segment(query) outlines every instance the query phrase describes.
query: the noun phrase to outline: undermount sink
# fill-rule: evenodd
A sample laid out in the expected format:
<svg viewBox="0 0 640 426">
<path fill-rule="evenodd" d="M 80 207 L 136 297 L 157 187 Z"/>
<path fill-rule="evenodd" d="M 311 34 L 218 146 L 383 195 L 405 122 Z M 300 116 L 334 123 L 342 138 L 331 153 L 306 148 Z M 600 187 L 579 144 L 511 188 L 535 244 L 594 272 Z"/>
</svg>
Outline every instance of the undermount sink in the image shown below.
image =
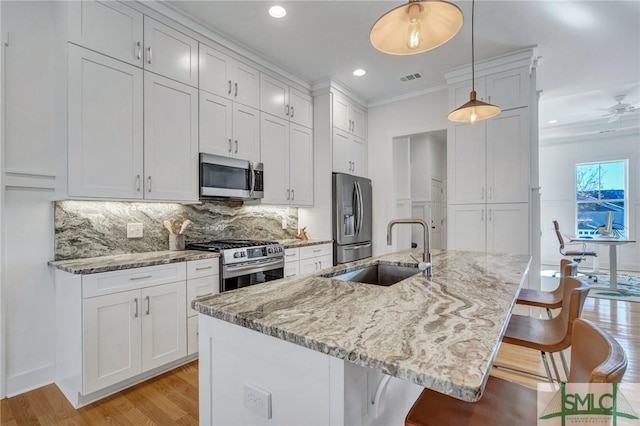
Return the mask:
<svg viewBox="0 0 640 426">
<path fill-rule="evenodd" d="M 357 282 L 385 286 L 389 286 L 421 272 L 418 268 L 402 266 L 382 264 L 373 264 L 361 268 L 337 275 L 325 274 L 323 277 L 339 280 Z"/>
</svg>

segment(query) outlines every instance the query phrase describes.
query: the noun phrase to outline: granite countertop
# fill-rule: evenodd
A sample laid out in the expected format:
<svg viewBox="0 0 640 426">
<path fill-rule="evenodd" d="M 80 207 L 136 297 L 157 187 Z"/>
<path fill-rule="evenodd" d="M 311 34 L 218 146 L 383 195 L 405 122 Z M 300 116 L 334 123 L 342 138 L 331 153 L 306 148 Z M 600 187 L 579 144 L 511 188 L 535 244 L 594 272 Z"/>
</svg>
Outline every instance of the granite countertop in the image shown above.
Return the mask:
<svg viewBox="0 0 640 426">
<path fill-rule="evenodd" d="M 317 245 L 326 244 L 330 244 L 334 241 L 330 239 L 312 239 L 308 240 L 292 239 L 286 239 L 278 241 L 281 244 L 286 248 L 296 248 L 300 247 Z"/>
<path fill-rule="evenodd" d="M 470 252 L 433 250 L 434 277 L 428 281 L 422 273 L 387 287 L 325 278 L 319 275 L 337 274 L 353 270 L 364 265 L 379 263 L 416 267 L 417 263 L 411 256 L 420 259 L 423 251 L 414 249 L 328 268 L 321 272 L 287 278 L 199 299 L 193 302 L 194 308 L 201 313 L 217 318 L 391 375 L 466 401 L 477 401 L 482 393 L 517 295 L 529 268 L 530 257 L 521 255 L 496 255 Z"/>
<path fill-rule="evenodd" d="M 157 265 L 164 264 L 219 257 L 218 253 L 190 250 L 182 251 L 163 251 L 105 256 L 88 258 L 48 262 L 48 264 L 61 270 L 75 274 L 88 274 Z"/>
</svg>

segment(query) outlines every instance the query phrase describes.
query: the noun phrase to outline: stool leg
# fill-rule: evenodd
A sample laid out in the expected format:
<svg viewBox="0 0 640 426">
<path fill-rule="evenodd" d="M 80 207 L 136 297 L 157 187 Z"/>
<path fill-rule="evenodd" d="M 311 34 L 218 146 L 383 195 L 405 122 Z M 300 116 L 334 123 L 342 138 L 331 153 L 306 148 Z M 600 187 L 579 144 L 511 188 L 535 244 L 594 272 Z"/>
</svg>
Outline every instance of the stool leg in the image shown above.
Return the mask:
<svg viewBox="0 0 640 426">
<path fill-rule="evenodd" d="M 560 351 L 560 355 L 563 366 L 563 367 L 567 381 L 568 381 L 569 377 L 569 371 L 565 357 L 563 351 Z"/>
<path fill-rule="evenodd" d="M 560 377 L 556 362 L 553 353 L 549 353 L 549 357 L 551 361 L 552 366 L 555 374 L 555 376 L 558 382 L 560 382 L 562 381 Z"/>
<path fill-rule="evenodd" d="M 553 381 L 549 367 L 546 356 L 546 353 L 543 351 L 541 351 L 541 354 L 547 377 L 550 383 L 553 384 Z"/>
</svg>

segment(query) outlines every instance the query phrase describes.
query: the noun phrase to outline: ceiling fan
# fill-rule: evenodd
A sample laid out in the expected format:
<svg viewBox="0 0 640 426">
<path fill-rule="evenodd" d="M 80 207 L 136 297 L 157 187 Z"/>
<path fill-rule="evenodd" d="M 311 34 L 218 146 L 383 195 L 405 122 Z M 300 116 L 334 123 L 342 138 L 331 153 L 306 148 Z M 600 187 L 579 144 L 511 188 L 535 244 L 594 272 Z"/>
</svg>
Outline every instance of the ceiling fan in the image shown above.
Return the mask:
<svg viewBox="0 0 640 426">
<path fill-rule="evenodd" d="M 610 117 L 608 121 L 609 123 L 617 121 L 623 114 L 635 112 L 640 110 L 639 106 L 640 104 L 634 105 L 622 102 L 627 95 L 618 95 L 613 98 L 618 103 L 608 108 L 599 108 L 597 109 L 609 112 L 602 117 Z"/>
</svg>

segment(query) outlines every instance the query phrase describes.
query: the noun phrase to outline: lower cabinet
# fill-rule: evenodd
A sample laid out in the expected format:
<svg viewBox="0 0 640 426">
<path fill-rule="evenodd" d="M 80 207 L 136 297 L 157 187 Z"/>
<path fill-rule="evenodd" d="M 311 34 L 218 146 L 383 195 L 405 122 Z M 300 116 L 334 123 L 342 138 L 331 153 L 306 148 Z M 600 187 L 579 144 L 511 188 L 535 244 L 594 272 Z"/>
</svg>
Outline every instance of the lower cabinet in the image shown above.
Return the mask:
<svg viewBox="0 0 640 426">
<path fill-rule="evenodd" d="M 219 259 L 217 258 L 187 261 L 187 294 L 186 301 L 187 323 L 187 354 L 191 355 L 198 352 L 198 312 L 191 308 L 191 304 L 194 299 L 207 295 L 219 293 L 220 282 L 219 281 Z"/>
<path fill-rule="evenodd" d="M 325 268 L 333 266 L 333 245 L 329 242 L 328 244 L 310 245 L 297 248 L 287 248 L 285 251 L 285 257 L 284 276 L 288 277 L 302 274 L 315 272 Z"/>
<path fill-rule="evenodd" d="M 504 204 L 484 204 L 448 205 L 448 249 L 459 250 L 494 253 L 529 254 L 529 203 L 506 203 Z"/>
<path fill-rule="evenodd" d="M 84 275 L 77 275 L 56 270 L 56 384 L 74 407 L 82 406 L 159 373 L 187 360 L 187 276 L 185 262 Z"/>
</svg>

